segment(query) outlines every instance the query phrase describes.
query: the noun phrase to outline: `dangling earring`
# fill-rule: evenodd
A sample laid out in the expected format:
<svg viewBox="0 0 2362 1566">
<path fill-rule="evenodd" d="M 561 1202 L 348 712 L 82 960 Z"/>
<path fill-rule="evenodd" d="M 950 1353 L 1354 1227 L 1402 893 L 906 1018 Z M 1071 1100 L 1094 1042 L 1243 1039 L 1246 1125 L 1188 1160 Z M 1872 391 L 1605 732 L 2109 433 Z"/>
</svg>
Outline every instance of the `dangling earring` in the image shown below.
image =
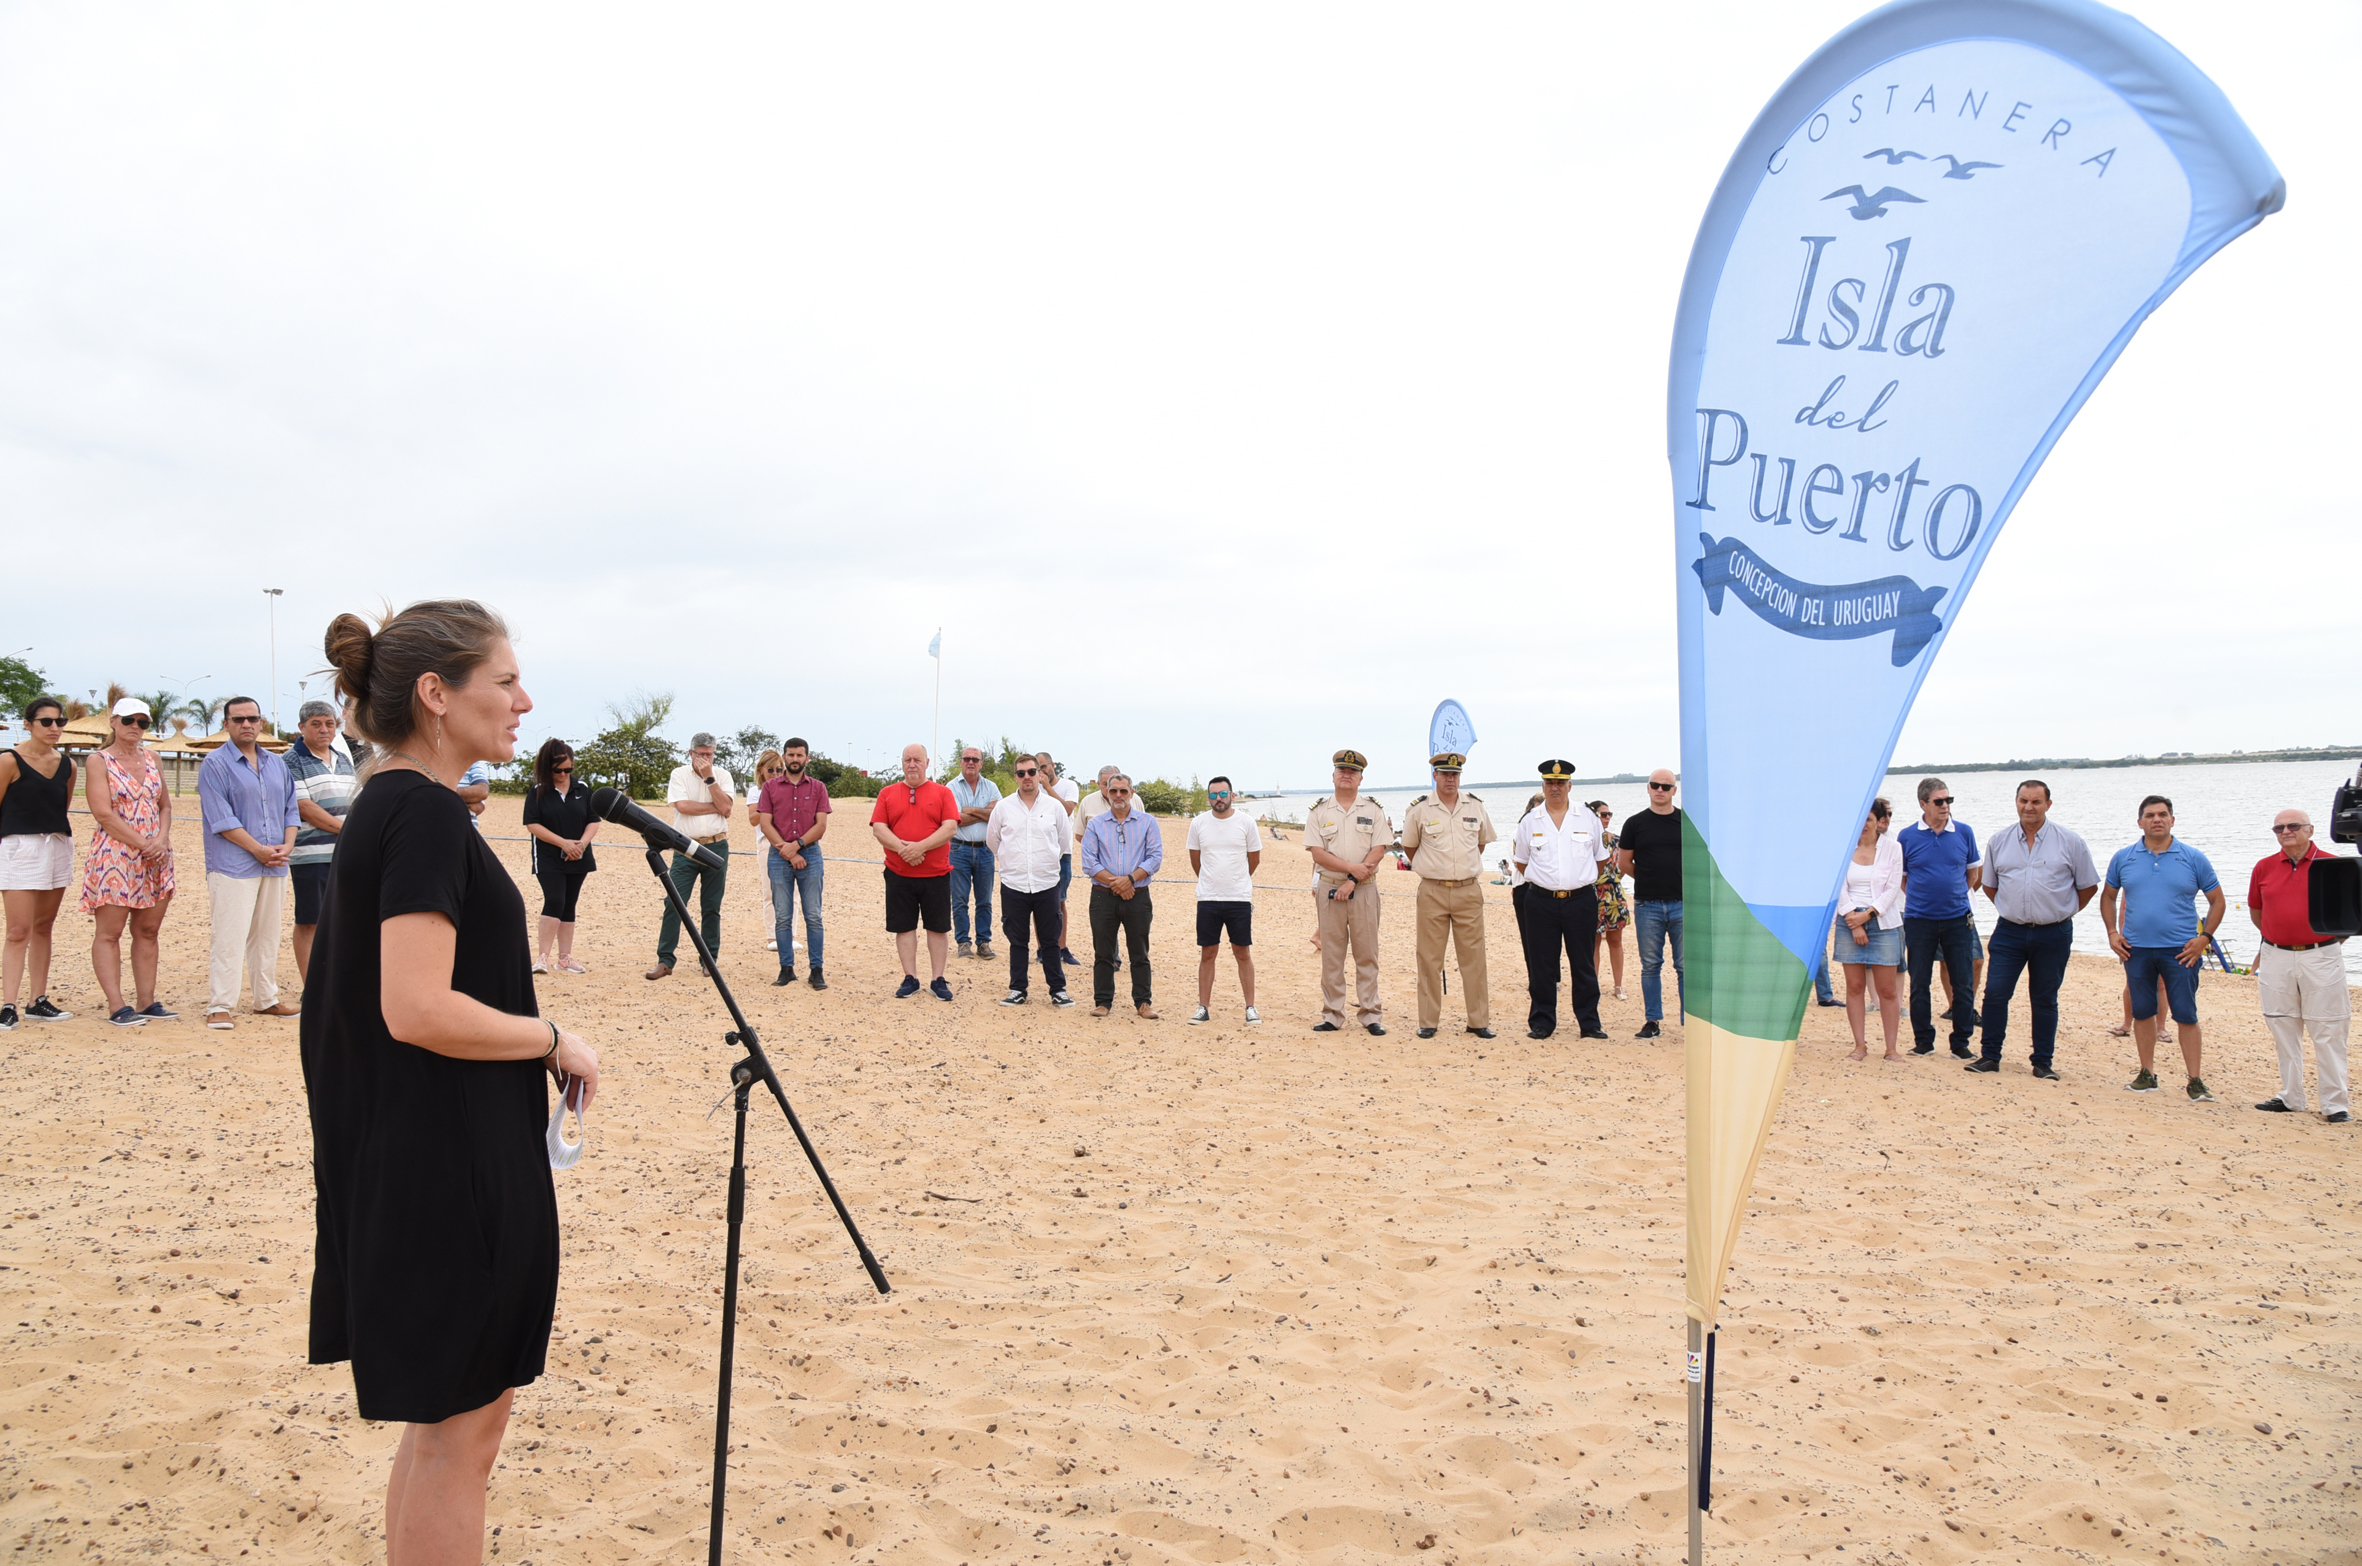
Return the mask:
<svg viewBox="0 0 2362 1566">
<path fill-rule="evenodd" d="M 443 747 L 443 722 L 441 716 L 436 715 L 436 732 L 434 746 L 440 760 L 440 753 Z"/>
</svg>

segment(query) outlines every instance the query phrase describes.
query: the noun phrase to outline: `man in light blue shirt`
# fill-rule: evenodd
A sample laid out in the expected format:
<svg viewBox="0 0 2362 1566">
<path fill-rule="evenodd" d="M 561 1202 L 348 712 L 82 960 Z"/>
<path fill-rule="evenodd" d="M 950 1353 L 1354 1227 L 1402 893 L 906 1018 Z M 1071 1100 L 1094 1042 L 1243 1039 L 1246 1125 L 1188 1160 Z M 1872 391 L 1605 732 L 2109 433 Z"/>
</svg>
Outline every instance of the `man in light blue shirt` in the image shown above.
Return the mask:
<svg viewBox="0 0 2362 1566">
<path fill-rule="evenodd" d="M 2084 839 L 2070 829 L 2047 820 L 2052 798 L 2046 781 L 2029 778 L 2014 794 L 2019 823 L 1986 843 L 1981 887 L 1997 910 L 1981 1014 L 1983 1036 L 1981 1057 L 1965 1068 L 1972 1073 L 1998 1073 L 2005 1043 L 2009 1010 L 2021 973 L 2030 977 L 2031 1069 L 2037 1079 L 2058 1080 L 2053 1061 L 2059 1009 L 2058 994 L 2070 961 L 2073 918 L 2094 896 L 2099 879 Z"/>
<path fill-rule="evenodd" d="M 297 1017 L 298 1009 L 280 1002 L 275 975 L 280 926 L 294 842 L 302 823 L 293 777 L 279 757 L 261 747 L 262 711 L 255 699 L 237 696 L 224 705 L 224 723 L 231 738 L 203 761 L 198 777 L 211 922 L 207 1027 L 229 1030 L 240 993 L 241 959 L 257 1015 Z"/>
<path fill-rule="evenodd" d="M 1153 913 L 1149 882 L 1162 866 L 1163 846 L 1160 825 L 1135 807 L 1131 778 L 1118 772 L 1107 779 L 1101 791 L 1108 802 L 1107 812 L 1093 816 L 1083 829 L 1079 850 L 1082 871 L 1091 882 L 1090 920 L 1094 944 L 1094 1016 L 1108 1016 L 1113 1004 L 1116 940 L 1120 929 L 1131 958 L 1130 992 L 1138 1016 L 1154 1021 L 1148 941 Z"/>
<path fill-rule="evenodd" d="M 983 754 L 977 746 L 964 746 L 959 757 L 959 772 L 949 786 L 961 813 L 950 844 L 949 888 L 958 956 L 990 959 L 995 867 L 994 855 L 986 840 L 987 822 L 1002 796 L 995 782 L 982 776 Z M 974 904 L 974 938 L 971 944 L 970 919 L 971 890 Z"/>
<path fill-rule="evenodd" d="M 2152 1093 L 2160 1088 L 2153 1066 L 2160 982 L 2177 1031 L 2188 1074 L 2187 1095 L 2192 1102 L 2212 1102 L 2201 1073 L 2201 1036 L 2194 1002 L 2199 966 L 2225 913 L 2226 899 L 2205 854 L 2173 838 L 2174 810 L 2166 796 L 2150 795 L 2139 806 L 2142 840 L 2118 851 L 2110 861 L 2101 898 L 2101 916 L 2112 949 L 2124 963 L 2140 1069 L 2126 1090 Z M 2203 921 L 2194 916 L 2193 901 L 2203 893 L 2209 908 Z"/>
</svg>

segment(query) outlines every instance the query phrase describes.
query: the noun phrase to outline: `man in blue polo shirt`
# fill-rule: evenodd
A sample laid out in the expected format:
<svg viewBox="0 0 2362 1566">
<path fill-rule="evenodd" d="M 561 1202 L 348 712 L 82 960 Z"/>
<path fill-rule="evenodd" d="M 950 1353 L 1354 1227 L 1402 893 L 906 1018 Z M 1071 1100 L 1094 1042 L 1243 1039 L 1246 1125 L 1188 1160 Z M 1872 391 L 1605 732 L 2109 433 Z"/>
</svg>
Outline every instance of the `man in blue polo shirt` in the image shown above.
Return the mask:
<svg viewBox="0 0 2362 1566">
<path fill-rule="evenodd" d="M 2125 964 L 2140 1069 L 2126 1090 L 2152 1093 L 2160 1087 L 2153 1069 L 2159 984 L 2162 979 L 2188 1073 L 2187 1094 L 2192 1103 L 2213 1101 L 2201 1074 L 2201 1040 L 2194 1000 L 2199 966 L 2225 914 L 2226 900 L 2206 855 L 2173 837 L 2174 814 L 2170 799 L 2154 794 L 2143 800 L 2138 813 L 2143 839 L 2118 851 L 2108 864 L 2100 912 L 2112 949 Z M 2194 916 L 2194 900 L 2204 893 L 2209 907 L 2203 920 Z"/>
<path fill-rule="evenodd" d="M 1971 1058 L 1975 1024 L 1974 953 L 1970 894 L 1980 886 L 1982 860 L 1973 829 L 1952 819 L 1953 794 L 1941 778 L 1925 778 L 1916 787 L 1923 818 L 1896 833 L 1906 872 L 1906 895 L 1903 920 L 1906 960 L 1910 976 L 1910 1017 L 1916 1055 L 1933 1054 L 1936 1036 L 1931 1000 L 1934 963 L 1941 958 L 1950 976 L 1954 1003 L 1949 1010 L 1951 1054 L 1962 1059 Z"/>
</svg>

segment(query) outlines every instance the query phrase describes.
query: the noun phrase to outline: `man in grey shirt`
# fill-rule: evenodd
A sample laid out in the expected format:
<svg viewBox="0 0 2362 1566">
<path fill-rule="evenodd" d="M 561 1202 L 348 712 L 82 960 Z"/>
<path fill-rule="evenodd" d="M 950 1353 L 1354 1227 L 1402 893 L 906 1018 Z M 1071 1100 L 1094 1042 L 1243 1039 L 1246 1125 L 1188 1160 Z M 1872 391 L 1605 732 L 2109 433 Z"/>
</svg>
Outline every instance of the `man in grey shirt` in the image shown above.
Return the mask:
<svg viewBox="0 0 2362 1566">
<path fill-rule="evenodd" d="M 2017 825 L 1986 842 L 1982 887 L 1995 906 L 1999 920 L 1988 946 L 1988 969 L 1981 1021 L 1982 1056 L 1964 1069 L 1973 1073 L 1998 1073 L 2005 1040 L 2008 1012 L 2021 972 L 2029 972 L 2032 1075 L 2045 1080 L 2059 1080 L 2052 1064 L 2058 1021 L 2058 996 L 2071 953 L 2072 919 L 2094 896 L 2100 881 L 2084 839 L 2070 829 L 2046 821 L 2052 797 L 2046 783 L 2029 779 L 2016 789 Z"/>
</svg>

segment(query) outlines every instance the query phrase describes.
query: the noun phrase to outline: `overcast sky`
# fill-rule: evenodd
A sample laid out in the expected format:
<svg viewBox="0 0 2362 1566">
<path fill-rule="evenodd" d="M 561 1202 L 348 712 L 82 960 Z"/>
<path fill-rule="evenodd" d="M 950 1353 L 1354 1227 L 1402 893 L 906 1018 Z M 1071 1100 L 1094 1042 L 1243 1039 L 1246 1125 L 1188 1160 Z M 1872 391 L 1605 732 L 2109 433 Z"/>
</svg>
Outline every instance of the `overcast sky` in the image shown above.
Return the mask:
<svg viewBox="0 0 2362 1566">
<path fill-rule="evenodd" d="M 1382 783 L 1419 777 L 1429 710 L 1457 695 L 1479 728 L 1475 775 L 1519 775 L 1550 754 L 1603 774 L 1676 759 L 1673 553 L 1662 413 L 1672 309 L 1697 220 L 1736 139 L 1783 78 L 1859 6 L 1753 2 L 1672 6 L 631 8 L 11 7 L 0 11 L 0 501 L 9 564 L 0 633 L 69 690 L 199 679 L 211 695 L 269 685 L 265 587 L 280 587 L 278 684 L 289 719 L 331 614 L 432 594 L 481 596 L 511 617 L 543 733 L 586 739 L 637 688 L 677 693 L 674 735 L 755 724 L 871 765 L 933 728 L 930 636 L 943 627 L 942 737 L 1007 734 L 1076 766 L 1312 784 L 1339 744 L 1366 750 Z M 2356 140 L 2362 6 L 2175 0 L 2136 11 L 2220 83 L 2289 180 L 2288 208 L 2217 256 L 2145 326 L 2015 512 L 1925 688 L 1897 753 L 1910 762 L 2362 741 L 2356 678 Z M 1886 722 L 1807 690 L 1799 722 Z"/>
</svg>

